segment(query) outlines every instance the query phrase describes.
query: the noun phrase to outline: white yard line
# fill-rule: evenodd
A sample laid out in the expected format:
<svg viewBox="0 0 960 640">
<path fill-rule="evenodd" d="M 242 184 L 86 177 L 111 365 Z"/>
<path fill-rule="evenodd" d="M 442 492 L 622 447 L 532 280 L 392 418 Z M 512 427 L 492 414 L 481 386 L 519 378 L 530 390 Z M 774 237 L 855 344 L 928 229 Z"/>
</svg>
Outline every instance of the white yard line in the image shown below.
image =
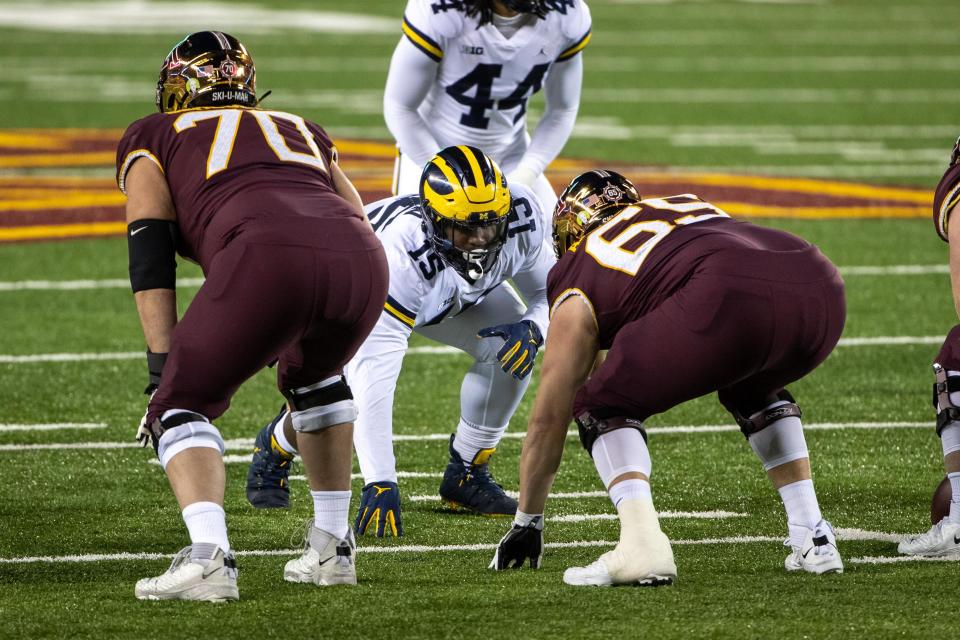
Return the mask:
<svg viewBox="0 0 960 640">
<path fill-rule="evenodd" d="M 841 347 L 878 346 L 919 345 L 929 345 L 940 344 L 944 342 L 945 336 L 879 336 L 875 337 L 841 338 L 838 344 Z"/>
<path fill-rule="evenodd" d="M 11 291 L 63 291 L 113 289 L 127 289 L 130 285 L 127 279 L 91 279 L 87 280 L 34 280 L 0 281 L 0 292 Z M 843 275 L 910 275 L 949 274 L 949 269 L 947 264 L 930 264 L 922 265 L 850 266 L 838 268 Z M 202 286 L 204 278 L 182 278 L 177 281 L 177 288 L 193 288 Z"/>
<path fill-rule="evenodd" d="M 63 362 L 132 360 L 145 358 L 142 350 L 133 352 L 71 353 L 30 354 L 26 355 L 0 354 L 0 364 L 21 364 Z M 838 347 L 924 345 L 941 344 L 945 336 L 876 336 L 874 337 L 861 337 L 841 338 Z M 445 346 L 424 346 L 408 348 L 406 355 L 466 355 L 461 351 L 453 347 Z M 407 436 L 399 436 L 398 439 L 403 440 Z"/>
<path fill-rule="evenodd" d="M 928 265 L 900 265 L 878 266 L 852 266 L 839 268 L 840 273 L 845 276 L 855 275 L 864 276 L 911 275 L 949 274 L 949 266 L 946 264 L 930 264 Z"/>
<path fill-rule="evenodd" d="M 0 424 L 0 432 L 24 432 L 43 431 L 66 430 L 93 430 L 106 428 L 108 425 L 104 423 L 49 423 L 45 424 Z"/>
<path fill-rule="evenodd" d="M 749 514 L 717 510 L 712 511 L 662 511 L 658 512 L 659 518 L 664 519 L 670 518 L 685 519 L 721 519 L 741 517 L 745 517 Z M 548 518 L 550 523 L 573 523 L 593 521 L 614 521 L 618 520 L 618 515 L 613 513 L 603 513 L 601 514 L 576 514 L 556 516 Z"/>
<path fill-rule="evenodd" d="M 176 555 L 171 553 L 128 552 L 109 554 L 87 554 L 52 556 L 25 556 L 0 558 L 0 564 L 73 563 L 110 561 L 135 561 L 168 559 Z M 408 553 L 480 551 L 494 551 L 496 543 L 461 544 L 453 545 L 391 545 L 377 546 L 373 543 L 367 545 L 362 542 L 356 551 L 363 553 L 399 554 Z M 671 544 L 677 546 L 761 543 L 783 542 L 783 536 L 732 536 L 713 538 L 671 540 Z M 612 547 L 616 545 L 616 541 L 598 540 L 546 543 L 546 548 L 557 549 L 601 547 Z M 242 557 L 295 556 L 301 554 L 302 549 L 271 549 L 267 550 L 236 550 L 235 555 Z M 943 560 L 902 556 L 889 557 L 863 557 L 848 559 L 849 563 L 879 564 L 897 562 Z M 877 532 L 862 532 L 871 533 L 877 537 L 849 538 L 856 540 L 875 540 L 887 542 L 897 534 Z"/>
<path fill-rule="evenodd" d="M 927 557 L 911 556 L 899 555 L 901 556 L 869 556 L 849 558 L 846 562 L 854 564 L 890 564 L 908 562 L 956 562 L 960 561 L 960 556 L 931 558 Z"/>
<path fill-rule="evenodd" d="M 0 452 L 15 452 L 53 450 L 83 450 L 134 449 L 140 447 L 133 439 L 129 441 L 111 442 L 45 443 L 33 444 L 0 444 Z M 924 429 L 931 428 L 931 422 L 892 422 L 811 423 L 803 425 L 805 430 L 839 430 Z M 678 426 L 653 426 L 646 428 L 649 434 L 676 434 L 734 432 L 740 429 L 734 425 L 680 425 Z M 446 441 L 450 438 L 448 432 L 438 434 L 427 434 L 395 436 L 394 441 L 402 442 Z M 225 450 L 240 451 L 250 451 L 254 442 L 254 438 L 238 438 L 225 441 Z M 506 432 L 502 438 L 509 439 L 522 439 L 527 435 L 523 432 Z M 566 437 L 578 437 L 577 431 L 569 430 Z M 426 496 L 423 500 L 438 499 L 433 496 Z M 595 492 L 600 496 L 606 496 L 604 492 Z M 237 456 L 238 461 L 248 456 Z"/>
<path fill-rule="evenodd" d="M 0 291 L 47 290 L 63 291 L 76 290 L 105 289 L 130 289 L 130 279 L 104 279 L 96 280 L 90 279 L 86 280 L 54 281 L 48 280 L 28 280 L 0 282 Z M 178 288 L 184 288 L 199 287 L 204 282 L 204 278 L 180 278 L 176 283 Z"/>
<path fill-rule="evenodd" d="M 219 28 L 229 32 L 258 33 L 292 30 L 333 34 L 374 35 L 399 33 L 399 17 L 391 18 L 344 12 L 289 10 L 261 7 L 251 4 L 216 2 L 192 2 L 187 10 L 181 3 L 167 2 L 144 2 L 140 0 L 115 0 L 111 2 L 46 2 L 40 10 L 31 3 L 0 4 L 0 26 L 27 29 L 82 33 L 162 33 L 182 31 L 186 13 L 191 24 L 215 24 Z"/>
</svg>

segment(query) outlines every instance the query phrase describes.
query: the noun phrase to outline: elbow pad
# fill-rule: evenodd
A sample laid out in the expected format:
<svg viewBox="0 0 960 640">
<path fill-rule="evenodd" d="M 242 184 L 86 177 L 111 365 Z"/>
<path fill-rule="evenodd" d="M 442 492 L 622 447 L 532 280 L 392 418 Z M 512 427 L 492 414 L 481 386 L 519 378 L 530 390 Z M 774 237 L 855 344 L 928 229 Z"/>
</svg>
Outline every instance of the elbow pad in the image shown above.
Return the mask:
<svg viewBox="0 0 960 640">
<path fill-rule="evenodd" d="M 128 224 L 128 235 L 129 275 L 133 293 L 150 289 L 175 289 L 176 279 L 176 261 L 177 227 L 175 222 L 155 219 L 142 219 Z"/>
</svg>

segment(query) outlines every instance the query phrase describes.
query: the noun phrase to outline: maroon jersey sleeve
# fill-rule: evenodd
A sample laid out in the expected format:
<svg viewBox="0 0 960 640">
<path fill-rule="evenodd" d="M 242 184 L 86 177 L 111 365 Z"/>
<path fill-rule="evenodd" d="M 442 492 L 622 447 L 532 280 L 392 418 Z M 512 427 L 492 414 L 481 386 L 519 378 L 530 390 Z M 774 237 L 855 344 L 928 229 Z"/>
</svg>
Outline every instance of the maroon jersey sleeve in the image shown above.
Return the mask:
<svg viewBox="0 0 960 640">
<path fill-rule="evenodd" d="M 328 163 L 339 163 L 339 156 L 337 148 L 325 130 L 321 126 L 309 121 L 305 121 L 309 130 L 313 135 L 321 152 Z"/>
<path fill-rule="evenodd" d="M 160 159 L 162 146 L 159 142 L 157 127 L 150 124 L 156 120 L 148 116 L 135 122 L 128 127 L 118 144 L 116 164 L 116 179 L 121 192 L 126 193 L 125 182 L 127 173 L 135 161 L 144 158 L 156 164 L 163 172 L 164 168 Z"/>
<path fill-rule="evenodd" d="M 947 169 L 936 188 L 933 206 L 933 220 L 937 233 L 944 241 L 948 241 L 948 220 L 950 212 L 960 201 L 960 164 L 954 164 Z"/>
</svg>

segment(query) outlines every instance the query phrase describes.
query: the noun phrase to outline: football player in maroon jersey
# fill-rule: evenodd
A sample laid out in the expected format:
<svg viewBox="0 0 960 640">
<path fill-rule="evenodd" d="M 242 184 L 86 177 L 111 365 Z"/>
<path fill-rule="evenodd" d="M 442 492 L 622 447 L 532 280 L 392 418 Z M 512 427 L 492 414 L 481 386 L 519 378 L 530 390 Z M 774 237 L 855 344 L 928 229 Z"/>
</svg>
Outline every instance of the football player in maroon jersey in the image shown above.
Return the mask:
<svg viewBox="0 0 960 640">
<path fill-rule="evenodd" d="M 223 503 L 225 480 L 222 437 L 212 421 L 224 413 L 234 392 L 245 380 L 276 359 L 279 388 L 291 410 L 316 512 L 304 556 L 286 565 L 283 577 L 289 581 L 355 585 L 354 542 L 347 523 L 351 486 L 353 399 L 341 371 L 377 321 L 385 303 L 388 273 L 383 248 L 362 213 L 360 197 L 339 167 L 333 142 L 319 126 L 291 113 L 257 109 L 254 64 L 245 47 L 234 37 L 216 30 L 193 33 L 175 46 L 162 64 L 155 100 L 159 111 L 132 123 L 118 144 L 117 181 L 127 200 L 130 279 L 147 346 L 151 399 L 137 435 L 144 444 L 151 440 L 179 503 L 191 541 L 164 575 L 138 581 L 134 592 L 140 599 L 237 600 L 236 569 L 227 536 Z M 181 319 L 176 318 L 175 255 L 198 262 L 207 278 Z"/>
<path fill-rule="evenodd" d="M 924 533 L 908 537 L 899 544 L 898 551 L 903 554 L 932 557 L 951 556 L 960 558 L 960 325 L 956 325 L 948 334 L 933 366 L 935 377 L 932 402 L 937 413 L 936 430 L 941 442 L 945 468 L 950 485 L 951 497 L 948 513 Z M 958 315 L 960 315 L 960 223 L 951 224 L 951 214 L 956 214 L 960 200 L 960 138 L 954 147 L 950 162 L 936 189 L 933 207 L 933 218 L 938 235 L 949 244 L 949 259 L 953 298 Z"/>
<path fill-rule="evenodd" d="M 563 580 L 572 585 L 671 584 L 677 573 L 669 540 L 660 529 L 649 485 L 651 466 L 643 423 L 648 417 L 713 391 L 730 411 L 783 499 L 787 514 L 790 552 L 784 568 L 814 573 L 843 572 L 831 524 L 822 518 L 814 490 L 799 408 L 784 386 L 808 374 L 826 358 L 839 340 L 845 318 L 843 283 L 835 267 L 813 245 L 793 235 L 733 219 L 719 208 L 691 194 L 642 200 L 629 180 L 614 172 L 598 170 L 579 175 L 562 194 L 554 216 L 554 242 L 559 261 L 548 278 L 551 327 L 537 395 L 521 457 L 519 509 L 511 530 L 503 537 L 491 566 L 496 569 L 540 563 L 544 505 L 559 464 L 571 415 L 620 516 L 620 543 L 589 566 L 567 569 Z M 595 365 L 602 350 L 609 350 L 606 359 Z"/>
</svg>

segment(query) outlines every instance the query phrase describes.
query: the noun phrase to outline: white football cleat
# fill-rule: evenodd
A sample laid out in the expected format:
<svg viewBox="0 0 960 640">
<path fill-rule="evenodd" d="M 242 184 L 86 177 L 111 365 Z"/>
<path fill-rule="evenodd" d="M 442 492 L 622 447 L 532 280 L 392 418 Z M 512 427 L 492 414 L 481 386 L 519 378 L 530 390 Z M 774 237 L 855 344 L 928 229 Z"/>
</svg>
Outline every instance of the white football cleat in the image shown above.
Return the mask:
<svg viewBox="0 0 960 640">
<path fill-rule="evenodd" d="M 672 585 L 676 578 L 677 571 L 669 541 L 664 533 L 657 531 L 657 535 L 650 535 L 640 544 L 625 545 L 621 544 L 611 551 L 605 553 L 596 561 L 584 567 L 570 567 L 564 573 L 563 579 L 566 584 L 577 586 L 607 586 L 622 585 L 659 586 Z"/>
<path fill-rule="evenodd" d="M 797 571 L 801 570 L 818 575 L 828 573 L 843 573 L 843 563 L 836 545 L 836 538 L 831 524 L 825 520 L 820 520 L 813 530 L 808 530 L 803 543 L 800 547 L 792 546 L 792 553 L 783 561 L 786 571 Z"/>
<path fill-rule="evenodd" d="M 322 587 L 341 584 L 357 585 L 355 562 L 356 543 L 352 531 L 348 531 L 346 538 L 338 539 L 328 532 L 316 528 L 311 525 L 308 530 L 303 556 L 287 562 L 284 568 L 284 579 L 289 582 L 312 583 Z M 311 543 L 311 537 L 317 544 Z"/>
<path fill-rule="evenodd" d="M 235 601 L 239 599 L 236 565 L 232 554 L 226 554 L 218 548 L 213 559 L 205 561 L 197 561 L 190 558 L 191 547 L 186 547 L 177 554 L 166 572 L 157 577 L 141 579 L 135 585 L 135 595 L 140 600 L 190 600 L 216 602 Z"/>
<path fill-rule="evenodd" d="M 908 537 L 901 541 L 898 546 L 898 552 L 905 555 L 911 555 L 927 557 L 955 557 L 960 558 L 960 523 L 950 521 L 947 517 L 934 525 L 925 533 Z"/>
</svg>

